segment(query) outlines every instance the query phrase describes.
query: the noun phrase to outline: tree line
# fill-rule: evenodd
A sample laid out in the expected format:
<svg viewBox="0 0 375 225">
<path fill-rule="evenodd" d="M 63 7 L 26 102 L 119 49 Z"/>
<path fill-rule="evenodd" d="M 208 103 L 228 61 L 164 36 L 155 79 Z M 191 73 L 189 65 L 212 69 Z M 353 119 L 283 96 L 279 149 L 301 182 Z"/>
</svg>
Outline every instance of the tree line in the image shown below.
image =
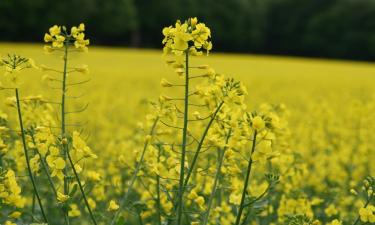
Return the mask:
<svg viewBox="0 0 375 225">
<path fill-rule="evenodd" d="M 216 51 L 233 52 L 245 52 L 267 54 L 300 55 L 305 56 L 369 60 L 375 59 L 375 0 L 370 0 L 31 0 L 0 0 L 0 41 L 39 41 L 43 38 L 39 35 L 44 32 L 53 24 L 65 24 L 69 27 L 83 21 L 87 27 L 87 34 L 94 45 L 119 45 L 124 46 L 160 48 L 162 36 L 161 29 L 176 20 L 194 16 L 208 24 L 214 34 L 213 43 Z"/>
</svg>

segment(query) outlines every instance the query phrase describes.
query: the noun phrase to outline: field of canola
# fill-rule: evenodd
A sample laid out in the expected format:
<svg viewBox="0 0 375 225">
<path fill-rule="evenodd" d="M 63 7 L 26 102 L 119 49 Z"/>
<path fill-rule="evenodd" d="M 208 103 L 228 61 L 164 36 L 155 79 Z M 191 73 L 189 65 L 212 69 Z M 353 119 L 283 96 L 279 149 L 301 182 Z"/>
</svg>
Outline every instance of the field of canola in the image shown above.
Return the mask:
<svg viewBox="0 0 375 225">
<path fill-rule="evenodd" d="M 372 63 L 214 53 L 215 45 L 209 55 L 195 56 L 183 53 L 163 56 L 162 50 L 150 50 L 92 47 L 85 53 L 72 51 L 68 59 L 64 123 L 66 131 L 61 135 L 61 88 L 64 58 L 62 50 L 44 54 L 43 45 L 29 44 L 0 43 L 0 54 L 14 53 L 34 60 L 25 62 L 38 68 L 26 68 L 16 74 L 21 81 L 13 88 L 7 87 L 9 75 L 1 77 L 0 98 L 0 224 L 78 224 L 223 224 L 302 224 L 375 224 L 374 176 L 375 172 L 375 67 Z M 20 130 L 18 108 L 22 109 L 24 128 Z M 190 77 L 188 94 L 185 92 L 187 71 Z M 28 152 L 32 183 L 24 152 Z M 164 31 L 164 36 L 173 38 L 173 31 Z M 19 101 L 15 98 L 14 88 L 20 92 Z M 200 49 L 210 48 L 204 42 Z M 189 100 L 186 113 L 186 93 Z M 21 141 L 25 138 L 26 150 Z M 193 26 L 189 19 L 186 26 Z M 181 164 L 183 151 L 186 156 Z M 66 158 L 67 148 L 71 155 Z"/>
</svg>

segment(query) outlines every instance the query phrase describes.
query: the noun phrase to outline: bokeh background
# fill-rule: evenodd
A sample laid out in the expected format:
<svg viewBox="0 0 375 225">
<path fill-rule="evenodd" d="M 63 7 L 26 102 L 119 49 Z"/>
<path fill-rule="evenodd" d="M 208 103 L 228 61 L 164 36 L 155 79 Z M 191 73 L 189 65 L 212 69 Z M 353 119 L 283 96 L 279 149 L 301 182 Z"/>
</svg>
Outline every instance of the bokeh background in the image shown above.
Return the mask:
<svg viewBox="0 0 375 225">
<path fill-rule="evenodd" d="M 161 29 L 167 24 L 171 24 L 176 20 L 196 16 L 209 25 L 214 33 L 213 40 L 215 51 L 230 52 L 246 52 L 264 54 L 271 54 L 292 55 L 331 58 L 340 58 L 371 61 L 375 59 L 375 0 L 370 0 L 0 0 L 0 41 L 38 42 L 42 40 L 44 32 L 53 24 L 65 24 L 70 27 L 78 22 L 85 22 L 88 28 L 87 34 L 93 45 L 99 45 L 156 48 L 160 49 L 162 36 Z"/>
</svg>

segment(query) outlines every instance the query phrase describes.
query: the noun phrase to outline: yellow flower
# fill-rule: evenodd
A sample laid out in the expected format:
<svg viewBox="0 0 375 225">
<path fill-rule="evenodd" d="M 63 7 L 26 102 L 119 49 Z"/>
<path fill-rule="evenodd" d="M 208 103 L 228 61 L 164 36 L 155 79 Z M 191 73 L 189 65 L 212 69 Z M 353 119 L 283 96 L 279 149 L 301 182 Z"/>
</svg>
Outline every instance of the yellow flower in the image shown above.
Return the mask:
<svg viewBox="0 0 375 225">
<path fill-rule="evenodd" d="M 68 216 L 71 217 L 79 217 L 81 214 L 80 210 L 79 210 L 77 205 L 75 204 L 71 204 L 70 206 L 70 210 L 68 212 Z"/>
<path fill-rule="evenodd" d="M 336 208 L 333 204 L 330 204 L 324 211 L 327 216 L 330 217 L 334 216 L 334 215 L 338 214 L 338 212 Z"/>
<path fill-rule="evenodd" d="M 111 200 L 107 209 L 107 211 L 115 211 L 119 209 L 119 205 L 113 200 Z"/>
<path fill-rule="evenodd" d="M 201 209 L 204 209 L 205 207 L 205 201 L 204 197 L 200 196 L 196 198 L 195 201 Z"/>
<path fill-rule="evenodd" d="M 365 208 L 362 207 L 359 211 L 360 218 L 362 222 L 367 222 L 374 223 L 375 221 L 375 207 L 373 205 L 369 205 Z"/>
<path fill-rule="evenodd" d="M 81 73 L 84 74 L 89 74 L 89 69 L 87 65 L 83 65 L 80 67 L 75 68 L 76 71 Z"/>
<path fill-rule="evenodd" d="M 264 128 L 265 126 L 265 121 L 259 116 L 255 116 L 252 120 L 252 125 L 253 129 L 258 130 L 260 130 Z"/>
<path fill-rule="evenodd" d="M 53 38 L 50 34 L 46 33 L 44 37 L 44 41 L 47 42 L 52 42 L 54 39 Z"/>
<path fill-rule="evenodd" d="M 163 77 L 160 83 L 162 87 L 172 87 L 173 85 L 168 81 L 164 78 Z"/>
<path fill-rule="evenodd" d="M 66 164 L 63 158 L 59 157 L 58 155 L 59 150 L 56 148 L 51 148 L 50 151 L 50 155 L 47 156 L 46 160 L 48 165 L 52 170 L 51 177 L 55 177 L 56 175 L 61 181 L 64 177 L 63 170 L 65 168 Z"/>
<path fill-rule="evenodd" d="M 342 225 L 342 222 L 337 219 L 334 220 L 327 224 L 328 225 Z"/>
<path fill-rule="evenodd" d="M 49 31 L 51 35 L 51 36 L 55 36 L 60 34 L 61 32 L 61 27 L 56 25 L 55 25 L 49 29 Z"/>
<path fill-rule="evenodd" d="M 6 221 L 4 225 L 17 225 L 17 224 L 10 221 Z"/>
<path fill-rule="evenodd" d="M 66 195 L 58 191 L 57 194 L 57 200 L 61 203 L 63 203 L 67 201 L 70 197 L 69 195 Z"/>
<path fill-rule="evenodd" d="M 92 198 L 88 198 L 88 203 L 91 209 L 94 210 L 96 207 L 96 203 Z"/>
<path fill-rule="evenodd" d="M 9 216 L 9 217 L 14 218 L 15 218 L 15 219 L 20 217 L 21 216 L 21 212 L 17 211 L 12 212 Z"/>
<path fill-rule="evenodd" d="M 100 181 L 101 179 L 101 177 L 100 173 L 93 171 L 87 171 L 87 176 L 90 180 L 95 181 Z"/>
</svg>

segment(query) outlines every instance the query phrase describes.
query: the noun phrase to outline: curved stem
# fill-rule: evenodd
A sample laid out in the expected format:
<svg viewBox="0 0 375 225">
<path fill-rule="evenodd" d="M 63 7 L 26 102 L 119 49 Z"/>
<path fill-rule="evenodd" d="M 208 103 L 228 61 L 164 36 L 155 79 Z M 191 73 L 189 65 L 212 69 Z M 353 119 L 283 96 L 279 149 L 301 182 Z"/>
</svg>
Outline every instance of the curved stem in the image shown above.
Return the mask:
<svg viewBox="0 0 375 225">
<path fill-rule="evenodd" d="M 255 150 L 257 134 L 257 133 L 256 129 L 254 132 L 252 144 L 252 148 L 250 156 L 248 165 L 247 170 L 246 176 L 244 184 L 243 189 L 240 206 L 239 205 L 239 209 L 236 220 L 235 225 L 239 225 L 244 207 L 245 199 L 250 176 L 252 167 L 253 159 L 252 161 L 252 156 Z"/>
<path fill-rule="evenodd" d="M 222 107 L 224 103 L 224 101 L 222 101 L 216 109 L 209 122 L 205 130 L 197 147 L 197 149 L 194 155 L 193 159 L 191 163 L 190 169 L 188 171 L 186 178 L 184 182 L 184 190 L 188 184 L 188 183 L 193 171 L 199 155 L 205 139 L 212 124 L 216 117 L 218 113 Z"/>
<path fill-rule="evenodd" d="M 218 182 L 221 175 L 221 170 L 224 159 L 225 153 L 227 149 L 227 146 L 225 146 L 222 153 L 219 157 L 219 164 L 218 164 L 214 182 L 211 194 L 209 198 L 208 206 L 205 215 L 203 223 L 203 225 L 206 225 L 208 222 L 209 216 L 214 198 L 216 194 Z M 230 129 L 227 136 L 225 144 L 227 145 L 231 135 L 231 129 Z"/>
<path fill-rule="evenodd" d="M 35 180 L 32 172 L 29 160 L 29 156 L 28 154 L 25 136 L 22 118 L 22 115 L 20 106 L 20 102 L 18 90 L 16 87 L 15 91 L 16 95 L 17 109 L 21 134 L 24 152 L 26 161 L 28 174 L 30 179 L 31 180 L 35 196 L 36 197 L 41 210 L 42 215 L 44 220 L 44 222 L 48 223 L 48 222 L 42 203 L 38 190 L 36 186 Z"/>
<path fill-rule="evenodd" d="M 190 178 L 192 174 L 196 163 L 202 147 L 205 139 L 212 124 L 216 117 L 218 113 L 222 107 L 224 103 L 224 101 L 222 101 L 218 106 L 212 116 L 204 131 L 202 136 L 199 142 L 191 163 L 191 165 L 187 172 L 187 175 L 184 181 L 183 190 L 184 192 L 188 184 Z M 177 201 L 174 206 L 175 209 L 178 205 L 178 203 Z"/>
<path fill-rule="evenodd" d="M 184 116 L 183 125 L 182 142 L 182 146 L 180 166 L 180 174 L 179 185 L 177 207 L 178 205 L 177 211 L 178 209 L 177 216 L 177 224 L 180 225 L 182 220 L 183 202 L 184 177 L 185 169 L 186 147 L 187 138 L 188 120 L 189 98 L 189 52 L 190 51 L 186 50 L 185 55 L 185 86 L 184 107 Z"/>
<path fill-rule="evenodd" d="M 84 200 L 86 207 L 88 210 L 91 219 L 93 223 L 93 224 L 97 225 L 97 223 L 95 218 L 93 214 L 90 206 L 86 197 L 86 195 L 84 191 L 79 177 L 77 172 L 76 171 L 75 166 L 72 160 L 70 155 L 69 150 L 67 152 L 67 156 L 69 160 L 71 166 L 80 189 L 80 191 Z"/>
<path fill-rule="evenodd" d="M 42 165 L 42 167 L 47 176 L 49 184 L 50 184 L 51 188 L 55 195 L 56 197 L 57 195 L 57 190 L 54 184 L 45 161 L 43 157 L 39 151 L 38 148 L 35 148 L 36 153 L 38 154 Z M 35 146 L 36 146 L 36 142 L 33 134 L 31 134 L 31 138 L 34 145 Z"/>
<path fill-rule="evenodd" d="M 127 191 L 123 197 L 120 201 L 120 205 L 119 208 L 115 214 L 110 224 L 113 225 L 114 225 L 119 215 L 121 210 L 126 202 L 134 184 L 137 178 L 137 176 L 141 168 L 142 162 L 143 164 L 145 154 L 149 143 L 147 140 L 144 145 L 140 160 L 136 167 L 136 168 L 133 174 L 132 175 L 130 183 Z M 154 131 L 159 120 L 159 117 L 157 117 L 154 122 L 150 131 L 149 135 L 153 135 Z"/>
</svg>

